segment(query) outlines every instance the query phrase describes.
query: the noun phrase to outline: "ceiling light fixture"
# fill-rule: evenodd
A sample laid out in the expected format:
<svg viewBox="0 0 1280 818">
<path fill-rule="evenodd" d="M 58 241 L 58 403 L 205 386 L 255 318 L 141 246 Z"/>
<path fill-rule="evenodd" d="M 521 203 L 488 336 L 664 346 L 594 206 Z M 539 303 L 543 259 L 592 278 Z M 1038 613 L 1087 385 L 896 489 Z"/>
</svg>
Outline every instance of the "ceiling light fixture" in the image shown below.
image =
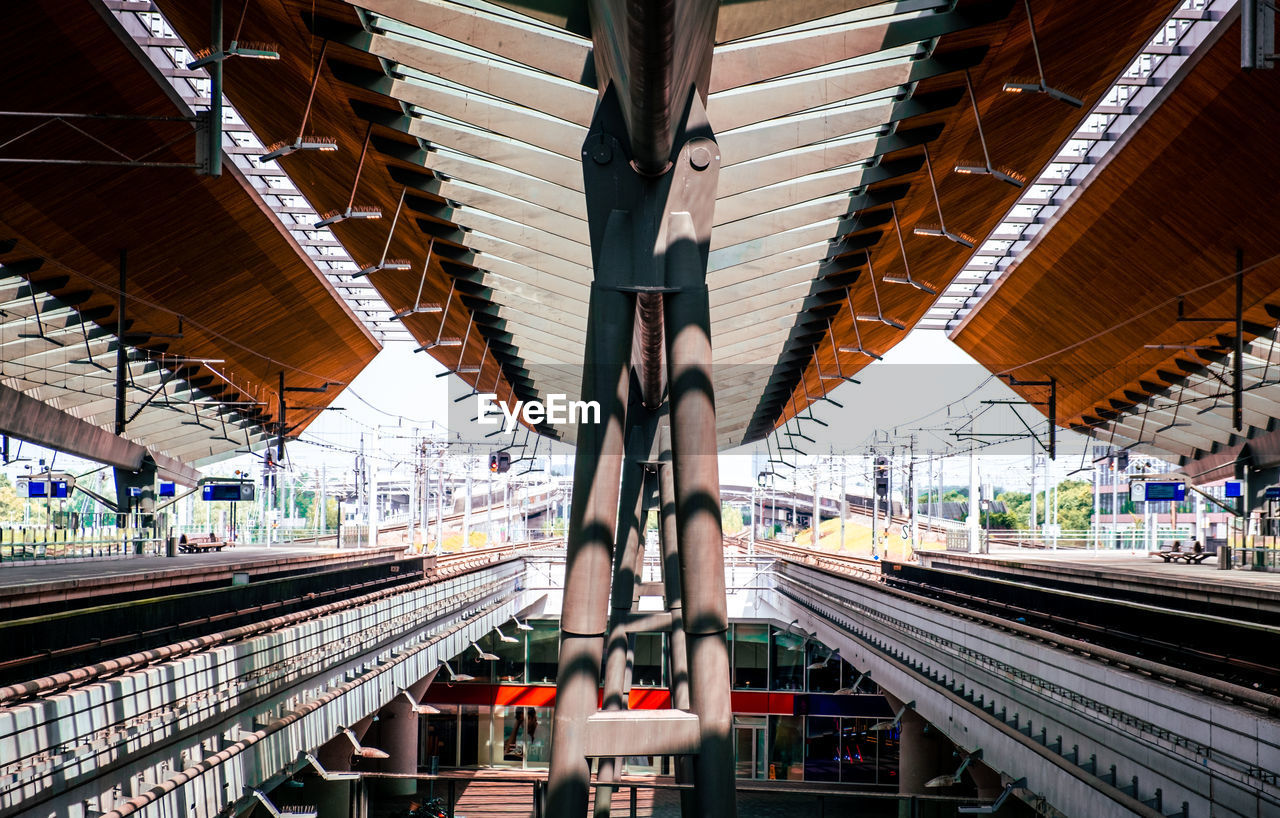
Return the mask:
<svg viewBox="0 0 1280 818">
<path fill-rule="evenodd" d="M 936 208 L 939 219 L 938 227 L 928 226 L 917 226 L 913 229 L 914 235 L 946 238 L 967 248 L 973 248 L 977 242 L 974 238 L 963 233 L 954 233 L 947 229 L 941 208 L 938 192 L 932 169 L 930 154 L 927 143 L 924 147 L 925 163 Z"/>
<path fill-rule="evenodd" d="M 250 0 L 245 1 L 236 30 L 228 47 L 223 50 L 221 42 L 221 2 L 214 6 L 214 13 L 215 30 L 219 41 L 195 53 L 196 59 L 187 64 L 187 68 L 191 70 L 222 62 L 230 57 L 237 56 L 253 59 L 279 60 L 278 44 L 265 42 L 241 41 L 240 36 Z"/>
<path fill-rule="evenodd" d="M 392 314 L 393 319 L 400 320 L 414 314 L 434 313 L 443 312 L 443 307 L 437 303 L 422 304 L 421 298 L 430 262 L 430 246 L 427 260 L 424 264 L 422 276 L 413 307 Z"/>
<path fill-rule="evenodd" d="M 913 279 L 911 274 L 895 203 L 891 201 L 891 211 L 895 230 L 906 275 L 902 277 L 884 275 L 882 280 L 889 283 L 910 285 L 930 295 L 937 295 L 938 291 L 931 286 Z"/>
<path fill-rule="evenodd" d="M 1024 0 L 1027 15 L 1030 28 L 1031 42 L 1038 72 L 1038 81 L 1012 80 L 1004 83 L 1003 90 L 1010 93 L 1043 93 L 1053 99 L 1063 102 L 1076 108 L 1083 108 L 1083 101 L 1074 96 L 1047 84 L 1039 50 L 1034 20 L 1030 5 L 1030 0 Z"/>
<path fill-rule="evenodd" d="M 996 169 L 992 166 L 973 87 L 969 70 L 966 68 L 964 72 L 965 80 L 975 119 L 976 128 L 983 154 L 983 165 L 978 165 L 974 163 L 963 163 L 955 166 L 954 172 L 967 175 L 987 175 L 1020 189 L 1026 185 L 1026 177 L 1011 170 Z"/>
<path fill-rule="evenodd" d="M 262 162 L 273 161 L 299 151 L 310 150 L 325 152 L 332 152 L 338 149 L 336 139 L 326 136 L 304 135 L 327 47 L 327 39 L 322 44 L 315 68 L 308 98 L 301 124 L 298 133 L 292 142 L 279 141 L 269 146 L 267 152 L 258 158 Z"/>
<path fill-rule="evenodd" d="M 856 321 L 879 322 L 903 332 L 906 328 L 906 324 L 885 316 L 878 295 L 878 288 L 876 282 L 876 277 L 872 265 L 870 253 L 867 253 L 867 268 L 872 287 L 877 310 L 876 314 L 866 313 L 859 313 L 855 315 Z"/>
<path fill-rule="evenodd" d="M 366 134 L 359 159 L 348 204 L 344 211 L 330 211 L 314 224 L 315 229 L 326 227 L 348 219 L 377 219 L 382 217 L 381 208 L 375 205 L 355 205 L 355 198 L 371 138 L 372 122 L 370 122 L 366 130 Z"/>
</svg>

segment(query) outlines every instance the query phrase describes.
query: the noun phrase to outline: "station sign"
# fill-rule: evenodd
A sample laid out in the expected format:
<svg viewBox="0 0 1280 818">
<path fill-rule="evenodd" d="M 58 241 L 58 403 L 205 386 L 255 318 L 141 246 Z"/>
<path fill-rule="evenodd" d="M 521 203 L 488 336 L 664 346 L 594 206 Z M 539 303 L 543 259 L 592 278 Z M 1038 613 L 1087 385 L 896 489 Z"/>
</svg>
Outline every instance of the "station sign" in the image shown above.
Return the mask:
<svg viewBox="0 0 1280 818">
<path fill-rule="evenodd" d="M 236 483 L 207 483 L 202 486 L 202 499 L 206 501 L 228 501 L 233 502 L 254 500 L 254 485 L 250 483 Z"/>
<path fill-rule="evenodd" d="M 1224 485 L 1224 498 L 1240 498 L 1243 494 L 1243 485 L 1241 481 L 1226 481 Z"/>
<path fill-rule="evenodd" d="M 75 486 L 74 476 L 58 473 L 46 474 L 19 477 L 16 486 L 18 495 L 23 498 L 34 499 L 65 499 L 69 498 Z"/>
<path fill-rule="evenodd" d="M 1280 500 L 1280 485 L 1275 485 L 1264 488 L 1264 496 L 1266 500 Z"/>
<path fill-rule="evenodd" d="M 1184 501 L 1186 497 L 1186 484 L 1182 481 L 1175 481 L 1135 480 L 1130 483 L 1130 500 L 1134 502 L 1163 502 L 1167 501 L 1180 502 Z"/>
</svg>

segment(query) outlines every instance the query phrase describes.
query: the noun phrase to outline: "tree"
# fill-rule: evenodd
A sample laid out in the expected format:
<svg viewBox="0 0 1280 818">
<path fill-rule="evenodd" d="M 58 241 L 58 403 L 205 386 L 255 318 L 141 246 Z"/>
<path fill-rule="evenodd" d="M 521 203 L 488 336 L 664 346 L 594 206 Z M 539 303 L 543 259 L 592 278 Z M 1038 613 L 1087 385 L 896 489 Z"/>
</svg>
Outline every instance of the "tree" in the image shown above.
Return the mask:
<svg viewBox="0 0 1280 818">
<path fill-rule="evenodd" d="M 1064 530 L 1082 530 L 1090 528 L 1093 509 L 1092 484 L 1078 480 L 1064 480 L 1057 485 L 1058 499 L 1058 522 Z M 1029 529 L 1030 501 L 1030 493 L 1009 491 L 1000 494 L 997 499 L 1005 504 L 1008 513 L 1018 529 Z M 1043 525 L 1045 520 L 1045 511 L 1042 493 L 1038 493 L 1036 513 L 1036 525 Z"/>
<path fill-rule="evenodd" d="M 24 507 L 26 501 L 18 495 L 15 487 L 8 475 L 0 474 L 0 521 L 11 522 L 21 522 L 23 518 Z"/>
<path fill-rule="evenodd" d="M 1086 481 L 1072 480 L 1065 480 L 1058 485 L 1058 497 L 1059 507 L 1058 520 L 1064 530 L 1082 530 L 1090 528 L 1093 509 L 1092 485 Z"/>
<path fill-rule="evenodd" d="M 722 529 L 726 534 L 735 533 L 741 530 L 744 526 L 743 514 L 740 510 L 726 504 L 722 504 Z"/>
</svg>

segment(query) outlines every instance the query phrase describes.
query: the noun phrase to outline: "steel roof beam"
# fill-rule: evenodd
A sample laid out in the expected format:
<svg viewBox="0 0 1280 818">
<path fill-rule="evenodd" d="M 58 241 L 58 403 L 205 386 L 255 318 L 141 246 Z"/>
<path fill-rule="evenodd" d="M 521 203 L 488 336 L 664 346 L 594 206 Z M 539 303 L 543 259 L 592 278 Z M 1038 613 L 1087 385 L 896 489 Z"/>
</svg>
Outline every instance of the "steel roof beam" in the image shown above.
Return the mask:
<svg viewBox="0 0 1280 818">
<path fill-rule="evenodd" d="M 548 234 L 523 228 L 515 223 L 501 223 L 494 217 L 475 219 L 476 227 L 466 236 L 467 246 L 480 254 L 476 260 L 478 267 L 484 255 L 490 255 L 576 283 L 588 287 L 591 279 L 590 258 L 581 258 L 582 246 Z"/>
<path fill-rule="evenodd" d="M 587 303 L 580 297 L 587 295 L 589 288 L 574 282 L 499 259 L 500 264 L 491 264 L 495 257 L 484 255 L 479 260 L 483 267 L 479 270 L 482 283 L 503 299 L 508 297 L 514 300 L 535 303 L 553 310 L 562 310 L 578 315 L 586 315 Z M 513 277 L 509 272 L 515 272 L 518 277 Z"/>
<path fill-rule="evenodd" d="M 913 96 L 899 102 L 895 97 L 880 97 L 865 101 L 860 100 L 764 122 L 722 135 L 720 139 L 726 171 L 737 165 L 810 146 L 826 143 L 876 129 L 885 130 L 908 118 L 942 111 L 954 106 L 961 98 L 960 91 L 935 93 L 924 97 Z M 832 155 L 827 161 L 846 165 Z M 886 150 L 895 150 L 891 143 L 886 143 Z"/>
<path fill-rule="evenodd" d="M 952 11 L 937 13 L 912 13 L 892 19 L 871 19 L 749 38 L 716 47 L 709 88 L 712 94 L 814 69 L 832 63 L 912 43 L 925 41 L 999 19 L 1006 15 L 1012 2 L 1001 1 L 976 7 L 968 6 L 965 11 Z"/>
<path fill-rule="evenodd" d="M 573 82 L 585 82 L 592 74 L 592 42 L 554 27 L 519 20 L 508 14 L 498 14 L 472 6 L 440 0 L 358 0 L 354 5 L 498 55 L 510 60 Z"/>
<path fill-rule="evenodd" d="M 728 133 L 734 129 L 864 96 L 970 67 L 980 62 L 986 50 L 976 49 L 942 58 L 915 58 L 926 44 L 911 43 L 892 49 L 888 49 L 850 61 L 843 61 L 823 70 L 737 88 L 712 94 L 708 102 L 708 114 L 712 124 Z"/>
<path fill-rule="evenodd" d="M 937 137 L 941 132 L 940 125 L 885 135 L 880 132 L 857 134 L 775 153 L 727 167 L 725 173 L 728 182 L 721 184 L 718 192 L 720 201 L 742 193 L 779 184 L 873 160 L 885 154 L 918 146 Z M 837 192 L 832 190 L 819 195 Z"/>
<path fill-rule="evenodd" d="M 428 150 L 391 139 L 382 140 L 375 138 L 374 145 L 382 153 L 408 163 L 419 165 L 434 173 L 439 181 L 434 191 L 439 196 L 439 185 L 454 180 L 544 207 L 577 219 L 586 220 L 585 198 L 582 193 L 513 169 L 479 159 L 443 146 L 437 146 Z M 397 175 L 393 168 L 393 178 Z"/>
<path fill-rule="evenodd" d="M 541 113 L 584 127 L 589 125 L 598 94 L 595 89 L 553 75 L 501 60 L 479 58 L 469 52 L 426 41 L 410 42 L 398 33 L 385 34 L 362 32 L 344 40 L 346 44 L 397 64 L 403 65 L 518 105 L 526 105 L 528 100 L 536 100 Z"/>
<path fill-rule="evenodd" d="M 922 158 L 883 162 L 871 166 L 855 165 L 812 173 L 716 200 L 715 220 L 717 225 L 767 213 L 779 208 L 795 205 L 826 197 L 914 172 L 923 165 Z"/>
<path fill-rule="evenodd" d="M 370 72 L 353 75 L 343 70 L 339 78 L 435 115 L 453 119 L 479 129 L 520 141 L 567 158 L 577 158 L 586 129 L 576 124 L 541 113 L 535 109 L 512 105 L 495 99 L 419 79 L 396 79 Z"/>
<path fill-rule="evenodd" d="M 618 98 L 630 141 L 630 154 L 641 174 L 661 173 L 671 161 L 675 136 L 695 88 L 705 102 L 708 89 L 719 3 L 708 0 L 590 0 L 590 12 L 598 85 L 601 89 L 611 82 L 617 85 Z"/>
</svg>

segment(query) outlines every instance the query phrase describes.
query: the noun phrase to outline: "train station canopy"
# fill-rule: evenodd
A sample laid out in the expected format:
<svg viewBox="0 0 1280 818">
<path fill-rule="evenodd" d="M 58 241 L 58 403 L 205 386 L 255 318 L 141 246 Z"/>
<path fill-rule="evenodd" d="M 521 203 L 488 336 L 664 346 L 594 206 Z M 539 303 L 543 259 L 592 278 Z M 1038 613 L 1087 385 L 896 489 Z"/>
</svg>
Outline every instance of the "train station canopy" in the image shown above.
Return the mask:
<svg viewBox="0 0 1280 818">
<path fill-rule="evenodd" d="M 300 430 L 386 341 L 406 337 L 477 390 L 524 401 L 579 390 L 591 267 L 581 163 L 583 144 L 604 77 L 625 77 L 630 35 L 663 15 L 706 33 L 709 61 L 681 51 L 657 55 L 671 65 L 670 83 L 691 83 L 704 100 L 722 162 L 708 272 L 721 448 L 761 439 L 881 356 L 915 326 L 953 330 L 1036 236 L 1052 226 L 1046 213 L 1093 163 L 1081 139 L 1119 134 L 1129 107 L 1115 88 L 1159 88 L 1161 60 L 1202 48 L 1227 17 L 1212 1 L 1079 3 L 1066 0 L 757 0 L 722 4 L 449 0 L 226 0 L 224 38 L 247 46 L 240 56 L 223 60 L 226 173 L 217 180 L 173 168 L 29 166 L 0 183 L 12 302 L 38 291 L 76 310 L 76 324 L 111 350 L 118 250 L 129 248 L 128 287 L 139 302 L 126 312 L 135 407 L 161 382 L 191 389 L 191 406 L 147 405 L 179 425 L 192 422 L 207 398 L 219 420 L 180 439 L 161 414 L 139 435 L 193 461 L 207 461 Z M 2 69 L 42 77 L 11 103 L 15 110 L 187 114 L 209 107 L 209 68 L 195 63 L 212 40 L 208 2 L 92 0 L 98 18 L 68 3 L 43 4 L 11 31 Z M 111 134 L 153 163 L 191 161 L 178 124 L 129 122 Z M 68 353 L 58 369 L 14 384 L 47 395 L 67 384 L 95 383 L 84 416 L 102 420 L 105 374 Z M 45 159 L 102 155 L 102 124 L 66 120 L 37 148 Z M 288 387 L 312 390 L 295 410 L 279 411 L 281 372 Z M 536 431 L 565 438 L 572 430 L 543 425 Z"/>
</svg>

